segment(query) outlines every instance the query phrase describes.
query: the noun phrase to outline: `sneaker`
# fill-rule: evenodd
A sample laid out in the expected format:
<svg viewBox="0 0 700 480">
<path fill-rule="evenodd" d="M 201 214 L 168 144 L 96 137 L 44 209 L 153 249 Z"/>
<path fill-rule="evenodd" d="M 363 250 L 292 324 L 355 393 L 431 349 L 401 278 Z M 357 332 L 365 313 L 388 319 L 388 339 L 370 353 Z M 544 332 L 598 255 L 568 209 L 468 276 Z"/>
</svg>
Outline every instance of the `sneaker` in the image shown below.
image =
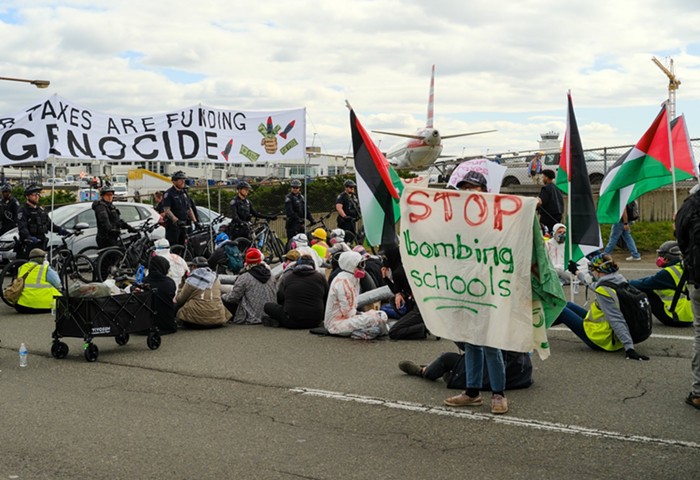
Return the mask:
<svg viewBox="0 0 700 480">
<path fill-rule="evenodd" d="M 503 396 L 499 394 L 492 395 L 491 408 L 491 414 L 504 414 L 508 412 L 508 404 L 507 399 Z"/>
<path fill-rule="evenodd" d="M 398 365 L 400 370 L 404 372 L 409 375 L 420 376 L 421 367 L 413 362 L 411 361 L 401 361 Z"/>
<path fill-rule="evenodd" d="M 631 256 L 626 258 L 626 261 L 641 261 L 641 256 L 637 257 Z"/>
<path fill-rule="evenodd" d="M 444 400 L 444 405 L 454 407 L 473 406 L 478 406 L 482 405 L 483 401 L 481 395 L 474 397 L 467 396 L 466 393 L 461 393 L 461 394 L 448 398 Z"/>
<path fill-rule="evenodd" d="M 685 401 L 687 404 L 692 406 L 697 409 L 700 409 L 700 395 L 694 395 L 691 391 Z"/>
</svg>

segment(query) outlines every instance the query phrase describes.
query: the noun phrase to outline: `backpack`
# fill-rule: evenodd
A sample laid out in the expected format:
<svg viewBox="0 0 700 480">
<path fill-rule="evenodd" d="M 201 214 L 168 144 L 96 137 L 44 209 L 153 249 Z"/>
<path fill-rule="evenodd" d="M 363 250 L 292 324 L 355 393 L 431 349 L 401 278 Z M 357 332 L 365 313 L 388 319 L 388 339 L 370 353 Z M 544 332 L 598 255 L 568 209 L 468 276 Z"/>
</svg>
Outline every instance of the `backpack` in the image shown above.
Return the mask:
<svg viewBox="0 0 700 480">
<path fill-rule="evenodd" d="M 627 283 L 617 284 L 607 281 L 597 283 L 596 287 L 601 286 L 606 286 L 615 290 L 619 300 L 620 308 L 634 343 L 640 343 L 647 339 L 651 335 L 652 329 L 652 315 L 651 306 L 647 295 L 643 292 Z"/>
<path fill-rule="evenodd" d="M 244 258 L 240 250 L 236 244 L 232 243 L 228 243 L 224 246 L 225 250 L 227 263 L 227 267 L 233 274 L 237 274 L 243 268 L 244 264 Z"/>
<path fill-rule="evenodd" d="M 532 375 L 533 368 L 529 353 L 517 352 L 502 350 L 506 373 L 506 390 L 510 390 L 527 388 L 533 384 Z M 447 379 L 447 388 L 454 389 L 466 389 L 466 372 L 465 355 L 461 355 L 460 360 L 450 373 Z M 488 376 L 488 369 L 484 363 L 482 390 L 490 390 L 491 388 Z"/>
<path fill-rule="evenodd" d="M 626 211 L 628 219 L 626 220 L 629 222 L 637 221 L 640 217 L 639 206 L 638 202 L 635 200 L 626 205 Z"/>
<path fill-rule="evenodd" d="M 8 287 L 4 289 L 3 294 L 3 298 L 10 304 L 14 306 L 18 301 L 25 286 L 27 276 L 39 265 L 37 263 L 21 276 L 18 276 Z"/>
</svg>

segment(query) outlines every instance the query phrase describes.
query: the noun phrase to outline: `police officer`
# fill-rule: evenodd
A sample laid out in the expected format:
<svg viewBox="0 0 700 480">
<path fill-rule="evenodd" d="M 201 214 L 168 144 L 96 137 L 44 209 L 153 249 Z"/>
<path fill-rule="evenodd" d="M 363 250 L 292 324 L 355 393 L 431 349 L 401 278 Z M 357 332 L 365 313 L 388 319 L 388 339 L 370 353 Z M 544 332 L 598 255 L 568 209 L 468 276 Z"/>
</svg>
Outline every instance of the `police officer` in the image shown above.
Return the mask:
<svg viewBox="0 0 700 480">
<path fill-rule="evenodd" d="M 96 242 L 99 249 L 118 245 L 121 229 L 125 229 L 134 234 L 137 230 L 120 218 L 120 212 L 113 203 L 114 188 L 110 186 L 104 186 L 100 191 L 100 200 L 93 202 L 92 209 L 94 210 L 97 223 L 97 229 Z"/>
<path fill-rule="evenodd" d="M 47 213 L 39 204 L 40 194 L 42 187 L 35 185 L 30 185 L 25 189 L 24 194 L 26 202 L 18 211 L 16 220 L 20 238 L 20 244 L 18 245 L 17 258 L 22 259 L 27 259 L 31 250 L 37 248 L 45 250 L 48 242 L 47 233 L 51 230 L 58 232 L 61 235 L 67 235 L 69 231 L 54 224 L 50 219 Z"/>
<path fill-rule="evenodd" d="M 185 180 L 187 177 L 183 171 L 177 171 L 171 177 L 173 186 L 164 192 L 163 199 L 161 203 L 165 218 L 166 239 L 169 241 L 170 245 L 184 245 L 186 237 L 186 226 L 196 222 L 196 217 L 191 207 L 192 203 L 185 189 Z"/>
<path fill-rule="evenodd" d="M 0 200 L 0 235 L 1 235 L 16 227 L 16 221 L 18 212 L 20 207 L 19 202 L 16 198 L 12 196 L 12 189 L 10 185 L 6 184 L 1 186 L 2 197 Z"/>
<path fill-rule="evenodd" d="M 314 223 L 314 220 L 308 207 L 305 203 L 305 198 L 300 192 L 302 184 L 299 180 L 295 179 L 290 182 L 291 191 L 285 196 L 285 203 L 286 221 L 285 226 L 287 237 L 290 241 L 296 233 L 305 233 L 305 219 L 309 219 L 309 222 Z"/>
<path fill-rule="evenodd" d="M 351 180 L 346 180 L 344 183 L 345 191 L 338 196 L 336 202 L 336 209 L 338 213 L 338 227 L 343 229 L 352 233 L 352 239 L 356 238 L 356 231 L 355 224 L 360 216 L 360 211 L 357 197 L 355 193 L 356 183 Z"/>
<path fill-rule="evenodd" d="M 253 206 L 251 201 L 247 197 L 251 189 L 250 183 L 244 181 L 240 181 L 237 187 L 237 194 L 230 203 L 231 215 L 232 220 L 229 225 L 229 238 L 234 240 L 240 237 L 251 238 L 251 232 L 249 223 L 252 217 L 273 220 L 276 216 L 262 214 L 256 211 Z"/>
</svg>

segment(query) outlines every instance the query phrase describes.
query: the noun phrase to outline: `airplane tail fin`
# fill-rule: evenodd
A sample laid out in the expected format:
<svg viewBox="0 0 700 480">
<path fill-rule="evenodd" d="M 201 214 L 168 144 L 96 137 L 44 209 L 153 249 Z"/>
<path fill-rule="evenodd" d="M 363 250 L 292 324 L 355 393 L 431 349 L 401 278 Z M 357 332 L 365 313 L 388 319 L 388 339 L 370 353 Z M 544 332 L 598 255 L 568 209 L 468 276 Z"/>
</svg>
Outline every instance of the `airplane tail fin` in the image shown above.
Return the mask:
<svg viewBox="0 0 700 480">
<path fill-rule="evenodd" d="M 435 70 L 435 66 L 433 63 L 432 67 L 432 71 L 430 85 L 429 98 L 427 115 L 427 119 L 426 128 L 433 128 L 434 106 L 434 82 Z"/>
</svg>

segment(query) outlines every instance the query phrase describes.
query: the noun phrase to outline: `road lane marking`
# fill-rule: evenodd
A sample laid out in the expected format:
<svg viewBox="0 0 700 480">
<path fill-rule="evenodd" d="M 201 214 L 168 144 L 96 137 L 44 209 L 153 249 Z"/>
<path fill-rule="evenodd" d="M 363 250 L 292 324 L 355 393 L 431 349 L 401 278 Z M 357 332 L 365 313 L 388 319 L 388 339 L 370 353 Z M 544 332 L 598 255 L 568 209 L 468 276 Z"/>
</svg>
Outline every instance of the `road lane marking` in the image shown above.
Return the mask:
<svg viewBox="0 0 700 480">
<path fill-rule="evenodd" d="M 388 408 L 482 421 L 491 421 L 495 423 L 534 429 L 538 430 L 611 439 L 621 441 L 637 443 L 690 448 L 700 450 L 700 443 L 678 440 L 627 434 L 572 425 L 507 416 L 480 413 L 437 406 L 432 406 L 409 402 L 389 400 L 373 397 L 301 387 L 297 387 L 289 390 L 294 393 L 343 401 L 382 406 Z"/>
<path fill-rule="evenodd" d="M 694 337 L 690 336 L 671 335 L 663 334 L 653 334 L 649 337 L 652 338 L 669 339 L 676 340 L 694 340 Z M 561 331 L 568 332 L 572 334 L 574 333 L 566 327 L 556 326 L 558 327 L 552 327 L 547 330 L 552 331 Z"/>
</svg>

